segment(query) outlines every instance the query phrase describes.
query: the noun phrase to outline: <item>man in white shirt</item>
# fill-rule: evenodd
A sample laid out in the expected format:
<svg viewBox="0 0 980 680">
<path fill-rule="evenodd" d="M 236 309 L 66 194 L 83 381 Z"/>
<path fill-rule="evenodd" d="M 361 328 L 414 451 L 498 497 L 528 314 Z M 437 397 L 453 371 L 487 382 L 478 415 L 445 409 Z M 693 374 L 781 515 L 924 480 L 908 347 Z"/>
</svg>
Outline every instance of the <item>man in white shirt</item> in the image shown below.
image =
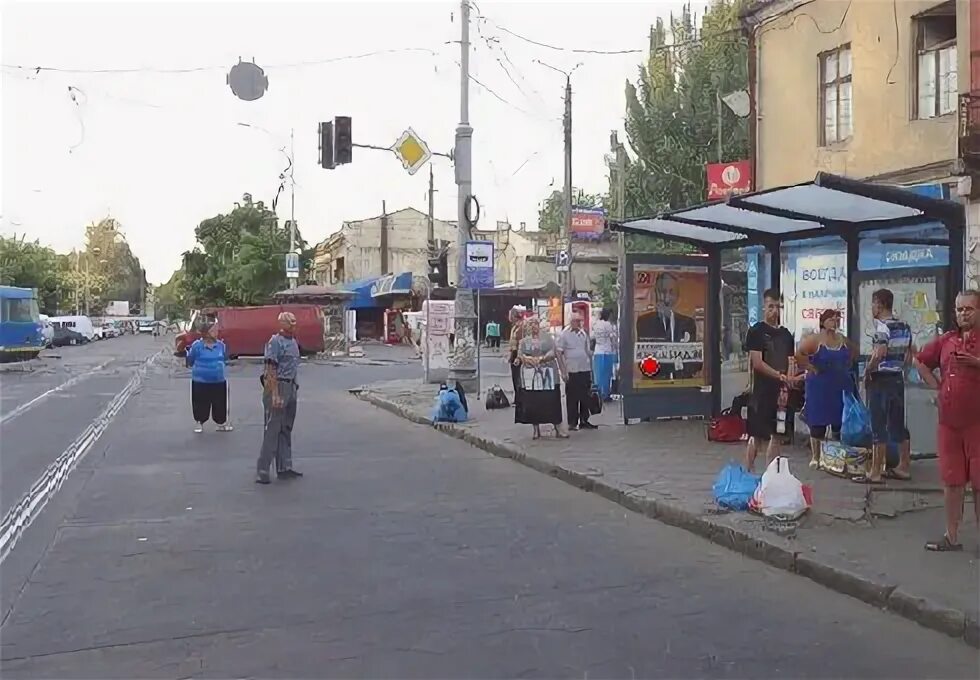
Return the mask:
<svg viewBox="0 0 980 680">
<path fill-rule="evenodd" d="M 566 384 L 566 404 L 569 430 L 598 428 L 588 421 L 591 414 L 588 403 L 592 383 L 592 353 L 588 334 L 583 328 L 583 317 L 576 313 L 571 316 L 570 326 L 560 334 L 556 343 L 557 358 L 562 377 Z"/>
</svg>

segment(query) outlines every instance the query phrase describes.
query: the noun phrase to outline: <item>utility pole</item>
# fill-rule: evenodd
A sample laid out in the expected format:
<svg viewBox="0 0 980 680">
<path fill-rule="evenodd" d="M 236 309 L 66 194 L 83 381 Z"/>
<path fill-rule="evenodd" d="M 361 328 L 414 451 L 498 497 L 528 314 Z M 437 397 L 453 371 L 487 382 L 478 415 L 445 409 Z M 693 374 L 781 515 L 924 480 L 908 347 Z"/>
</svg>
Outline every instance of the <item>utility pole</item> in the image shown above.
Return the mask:
<svg viewBox="0 0 980 680">
<path fill-rule="evenodd" d="M 476 318 L 473 291 L 462 286 L 466 245 L 470 235 L 470 226 L 467 218 L 470 202 L 474 200 L 472 193 L 472 139 L 473 129 L 469 123 L 469 60 L 470 42 L 469 38 L 470 0 L 462 0 L 460 15 L 461 32 L 460 47 L 460 121 L 456 129 L 454 158 L 455 164 L 455 178 L 458 191 L 457 232 L 458 257 L 456 291 L 454 307 L 454 345 L 449 358 L 450 368 L 449 379 L 463 386 L 465 391 L 475 392 L 477 388 L 476 361 L 476 344 L 474 333 Z"/>
<path fill-rule="evenodd" d="M 294 167 L 295 166 L 294 155 L 294 129 L 291 127 L 290 136 L 290 172 L 289 176 L 290 182 L 290 190 L 291 194 L 290 199 L 291 203 L 290 212 L 290 231 L 289 235 L 290 241 L 289 250 L 291 254 L 295 253 L 296 247 L 295 196 Z M 296 288 L 298 283 L 298 278 L 289 278 L 289 285 L 290 289 Z"/>
<path fill-rule="evenodd" d="M 434 231 L 434 175 L 432 165 L 430 162 L 428 197 L 427 241 L 428 255 L 429 260 L 437 256 Z M 431 264 L 429 268 L 429 274 L 434 273 Z"/>
<path fill-rule="evenodd" d="M 568 272 L 564 273 L 556 272 L 561 288 L 562 302 L 562 326 L 565 322 L 564 317 L 565 301 L 571 295 L 572 268 L 574 261 L 571 236 L 572 212 L 572 100 L 571 75 L 582 63 L 578 64 L 569 71 L 564 71 L 537 59 L 538 64 L 557 72 L 565 76 L 564 111 L 563 120 L 564 142 L 564 218 L 560 232 L 559 248 L 566 248 L 568 257 Z"/>
</svg>

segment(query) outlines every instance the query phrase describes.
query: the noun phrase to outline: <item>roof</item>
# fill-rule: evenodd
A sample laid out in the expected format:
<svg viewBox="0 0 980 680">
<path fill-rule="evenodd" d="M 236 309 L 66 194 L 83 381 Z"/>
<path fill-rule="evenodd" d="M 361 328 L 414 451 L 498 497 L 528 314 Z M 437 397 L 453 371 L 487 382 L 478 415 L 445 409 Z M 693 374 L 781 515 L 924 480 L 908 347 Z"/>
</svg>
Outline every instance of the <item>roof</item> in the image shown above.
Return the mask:
<svg viewBox="0 0 980 680">
<path fill-rule="evenodd" d="M 305 284 L 292 289 L 288 289 L 280 291 L 274 294 L 274 297 L 351 297 L 355 294 L 351 291 L 317 285 Z"/>
<path fill-rule="evenodd" d="M 613 230 L 655 236 L 711 249 L 737 247 L 756 244 L 773 245 L 786 241 L 825 235 L 843 236 L 868 230 L 943 223 L 950 229 L 965 229 L 965 216 L 963 206 L 956 202 L 927 195 L 905 188 L 874 184 L 821 172 L 810 182 L 734 196 L 726 200 L 610 224 Z"/>
</svg>

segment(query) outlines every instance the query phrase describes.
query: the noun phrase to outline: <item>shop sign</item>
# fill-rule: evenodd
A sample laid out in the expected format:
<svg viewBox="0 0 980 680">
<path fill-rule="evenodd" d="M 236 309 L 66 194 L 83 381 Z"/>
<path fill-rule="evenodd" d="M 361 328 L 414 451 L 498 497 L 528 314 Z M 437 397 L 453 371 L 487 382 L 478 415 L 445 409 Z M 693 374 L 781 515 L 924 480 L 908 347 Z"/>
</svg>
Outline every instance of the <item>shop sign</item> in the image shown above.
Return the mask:
<svg viewBox="0 0 980 680">
<path fill-rule="evenodd" d="M 468 241 L 465 245 L 465 256 L 462 280 L 462 287 L 476 290 L 494 288 L 494 244 L 490 241 Z"/>
<path fill-rule="evenodd" d="M 707 196 L 708 200 L 721 200 L 733 195 L 743 194 L 752 191 L 752 173 L 751 162 L 746 160 L 727 163 L 715 163 L 706 165 L 706 174 Z"/>
</svg>

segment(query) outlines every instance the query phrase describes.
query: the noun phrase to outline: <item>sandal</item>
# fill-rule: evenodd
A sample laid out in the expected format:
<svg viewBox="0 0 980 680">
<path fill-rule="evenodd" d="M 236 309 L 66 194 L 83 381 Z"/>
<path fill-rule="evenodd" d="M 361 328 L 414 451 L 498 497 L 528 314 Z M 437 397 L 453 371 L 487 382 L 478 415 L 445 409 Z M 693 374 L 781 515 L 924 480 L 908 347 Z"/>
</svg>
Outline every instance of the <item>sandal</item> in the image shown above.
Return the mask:
<svg viewBox="0 0 980 680">
<path fill-rule="evenodd" d="M 567 432 L 563 432 L 557 427 L 555 427 L 555 437 L 561 439 L 567 439 L 569 438 L 569 434 Z"/>
<path fill-rule="evenodd" d="M 870 476 L 864 475 L 858 475 L 860 476 L 853 477 L 851 481 L 858 484 L 871 485 L 884 485 L 885 481 L 882 479 L 873 480 Z"/>
<path fill-rule="evenodd" d="M 962 544 L 957 543 L 955 544 L 951 542 L 948 536 L 944 534 L 944 535 L 940 541 L 927 542 L 924 547 L 927 551 L 942 552 L 958 552 L 963 550 Z"/>
<path fill-rule="evenodd" d="M 889 479 L 901 481 L 911 481 L 911 477 L 910 473 L 904 472 L 900 472 L 895 469 L 890 469 L 885 471 L 885 476 Z"/>
</svg>

